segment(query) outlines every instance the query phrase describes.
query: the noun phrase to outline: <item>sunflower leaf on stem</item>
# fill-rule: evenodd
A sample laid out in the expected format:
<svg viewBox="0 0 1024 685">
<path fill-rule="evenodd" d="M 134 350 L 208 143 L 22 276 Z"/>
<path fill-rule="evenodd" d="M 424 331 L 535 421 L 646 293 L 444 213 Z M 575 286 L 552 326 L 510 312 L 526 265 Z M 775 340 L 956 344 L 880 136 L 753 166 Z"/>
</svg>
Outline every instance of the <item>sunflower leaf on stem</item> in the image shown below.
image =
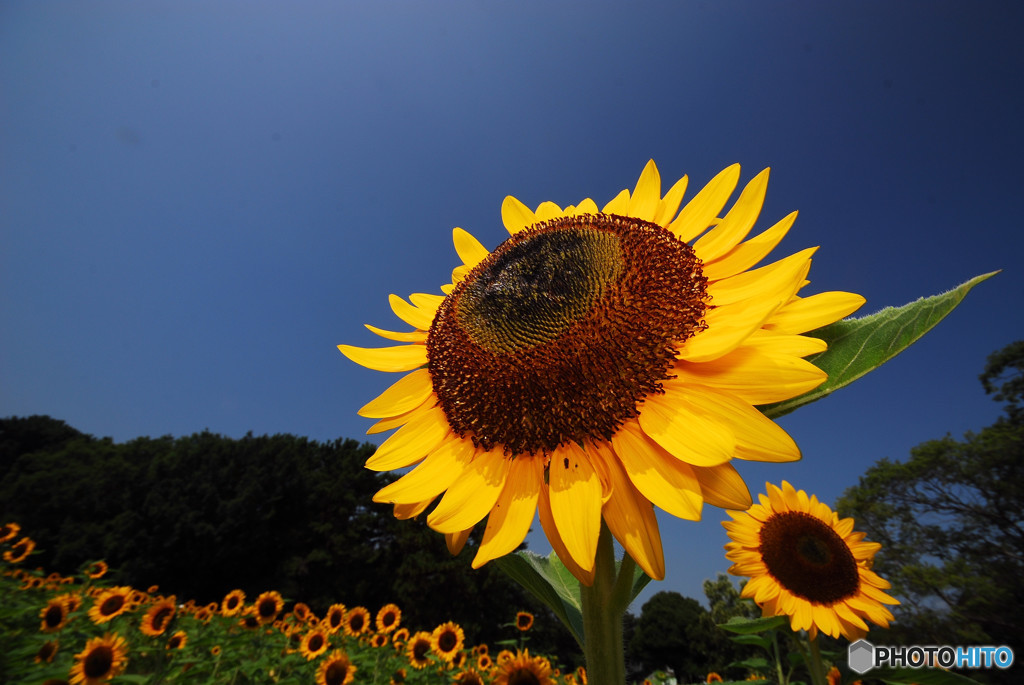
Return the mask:
<svg viewBox="0 0 1024 685">
<path fill-rule="evenodd" d="M 569 630 L 580 645 L 583 645 L 583 631 L 582 604 L 579 582 L 553 552 L 546 558 L 528 551 L 522 551 L 502 557 L 494 561 L 503 572 L 521 585 L 552 610 Z"/>
<path fill-rule="evenodd" d="M 947 292 L 917 300 L 900 307 L 889 307 L 862 318 L 845 319 L 805 334 L 823 340 L 829 345 L 826 351 L 807 358 L 810 362 L 828 374 L 828 380 L 813 390 L 788 400 L 759 407 L 766 416 L 774 419 L 786 414 L 801 406 L 822 398 L 868 373 L 894 357 L 919 339 L 957 307 L 971 289 L 979 283 L 995 275 L 998 271 L 977 276 Z"/>
<path fill-rule="evenodd" d="M 740 617 L 733 617 L 725 623 L 716 625 L 728 631 L 739 634 L 748 634 L 764 632 L 787 624 L 789 620 L 787 616 L 781 615 L 777 616 L 752 619 L 748 619 Z"/>
</svg>

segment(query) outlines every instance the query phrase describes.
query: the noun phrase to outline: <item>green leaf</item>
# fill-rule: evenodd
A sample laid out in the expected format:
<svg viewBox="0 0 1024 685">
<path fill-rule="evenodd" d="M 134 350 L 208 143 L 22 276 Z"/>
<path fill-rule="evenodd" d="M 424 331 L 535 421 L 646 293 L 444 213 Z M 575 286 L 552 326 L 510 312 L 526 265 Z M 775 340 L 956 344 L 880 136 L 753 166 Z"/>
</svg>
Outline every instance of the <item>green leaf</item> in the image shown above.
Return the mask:
<svg viewBox="0 0 1024 685">
<path fill-rule="evenodd" d="M 772 617 L 749 619 L 738 617 L 731 617 L 728 622 L 717 626 L 731 632 L 739 634 L 747 634 L 763 632 L 769 630 L 786 625 L 789 620 L 787 616 L 782 615 Z"/>
<path fill-rule="evenodd" d="M 638 565 L 634 569 L 634 575 L 633 584 L 631 592 L 630 602 L 632 602 L 639 594 L 652 580 Z M 620 559 L 617 563 L 617 567 L 622 564 Z"/>
<path fill-rule="evenodd" d="M 501 557 L 494 562 L 507 575 L 519 583 L 553 611 L 572 634 L 582 648 L 583 642 L 582 606 L 579 582 L 564 565 L 553 551 L 547 558 L 528 551 L 522 551 Z"/>
<path fill-rule="evenodd" d="M 770 669 L 772 666 L 766 659 L 759 657 L 751 658 L 736 662 L 733 662 L 730 666 L 745 668 L 756 671 L 764 669 Z"/>
<path fill-rule="evenodd" d="M 807 337 L 821 338 L 829 345 L 826 351 L 807 359 L 828 374 L 826 382 L 805 394 L 777 403 L 761 406 L 761 411 L 770 418 L 777 418 L 801 406 L 822 398 L 868 373 L 894 357 L 919 339 L 953 310 L 974 286 L 999 272 L 993 272 L 977 276 L 947 292 L 910 303 L 898 308 L 890 307 L 863 318 L 846 319 L 807 333 Z"/>
<path fill-rule="evenodd" d="M 909 685 L 914 682 L 920 685 L 979 685 L 977 681 L 955 672 L 931 668 L 884 668 L 871 670 L 864 676 L 883 681 L 892 685 Z"/>
<path fill-rule="evenodd" d="M 746 645 L 755 645 L 765 649 L 769 649 L 771 645 L 771 640 L 758 634 L 739 634 L 728 638 L 735 643 Z"/>
</svg>

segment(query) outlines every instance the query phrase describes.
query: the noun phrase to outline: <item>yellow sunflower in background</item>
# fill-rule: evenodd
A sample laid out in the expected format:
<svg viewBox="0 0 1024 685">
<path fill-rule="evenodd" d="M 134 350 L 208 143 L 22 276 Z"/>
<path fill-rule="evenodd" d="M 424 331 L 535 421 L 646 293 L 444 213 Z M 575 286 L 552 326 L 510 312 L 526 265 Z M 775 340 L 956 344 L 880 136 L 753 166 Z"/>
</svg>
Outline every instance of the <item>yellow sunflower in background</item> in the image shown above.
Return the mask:
<svg viewBox="0 0 1024 685">
<path fill-rule="evenodd" d="M 96 624 L 106 623 L 130 608 L 129 599 L 133 588 L 126 586 L 118 586 L 101 591 L 95 598 L 93 606 L 88 611 L 89 618 Z"/>
<path fill-rule="evenodd" d="M 308 660 L 313 660 L 326 652 L 329 646 L 329 635 L 326 630 L 318 628 L 314 628 L 305 633 L 300 642 L 300 653 Z"/>
<path fill-rule="evenodd" d="M 98 685 L 121 673 L 126 665 L 128 648 L 125 639 L 115 634 L 107 634 L 102 637 L 98 637 L 88 640 L 83 651 L 75 655 L 75 661 L 70 673 L 70 685 Z"/>
<path fill-rule="evenodd" d="M 726 545 L 726 557 L 733 562 L 730 573 L 751 577 L 742 592 L 742 597 L 751 598 L 761 607 L 764 616 L 789 615 L 792 630 L 806 630 L 813 639 L 819 630 L 835 638 L 841 634 L 850 640 L 861 639 L 868 631 L 865 618 L 885 628 L 894 617 L 884 605 L 900 603 L 883 591 L 892 586 L 871 570 L 872 559 L 882 545 L 864 541 L 864 533 L 854 531 L 853 518 L 841 518 L 823 503 L 783 481 L 781 489 L 766 483 L 767 495 L 759 495 L 760 502 L 744 512 L 728 511 L 733 520 L 722 523 L 732 541 Z"/>
<path fill-rule="evenodd" d="M 345 614 L 347 609 L 345 604 L 337 603 L 330 606 L 324 619 L 323 620 L 330 633 L 336 633 L 344 625 Z"/>
<path fill-rule="evenodd" d="M 317 685 L 347 685 L 353 681 L 357 668 L 351 662 L 347 654 L 340 650 L 336 650 L 321 662 L 317 672 L 316 679 Z"/>
<path fill-rule="evenodd" d="M 165 599 L 154 604 L 147 610 L 140 624 L 140 630 L 146 635 L 152 637 L 161 635 L 166 631 L 170 624 L 176 613 L 176 605 L 174 601 L 169 599 Z"/>
<path fill-rule="evenodd" d="M 801 456 L 792 438 L 755 408 L 803 394 L 826 380 L 826 374 L 802 358 L 825 350 L 825 342 L 801 334 L 849 315 L 865 301 L 858 295 L 834 291 L 801 298 L 814 247 L 755 269 L 789 230 L 796 212 L 748 240 L 765 198 L 768 169 L 751 179 L 727 212 L 722 211 L 741 177 L 738 164 L 723 170 L 679 210 L 688 183 L 685 175 L 662 196 L 660 174 L 652 160 L 631 193 L 625 189 L 601 209 L 589 198 L 565 209 L 546 201 L 533 210 L 507 196 L 500 211 L 511 237 L 491 252 L 466 231 L 454 228 L 455 249 L 462 262 L 440 294 L 390 295 L 392 311 L 414 330 L 394 332 L 366 326 L 381 337 L 402 344 L 378 349 L 338 345 L 347 358 L 371 369 L 406 374 L 358 413 L 378 420 L 369 433 L 398 428 L 365 464 L 378 471 L 417 467 L 375 494 L 374 501 L 392 503 L 399 519 L 418 515 L 441 496 L 426 521 L 459 552 L 474 525 L 488 517 L 473 567 L 512 551 L 523 541 L 536 513 L 557 555 L 582 582 L 591 583 L 601 520 L 651 578 L 664 578 L 663 552 L 653 505 L 684 519 L 699 520 L 703 503 L 740 510 L 751 504 L 749 492 L 730 460 L 793 461 Z"/>
<path fill-rule="evenodd" d="M 547 659 L 540 657 L 531 657 L 527 649 L 518 652 L 510 658 L 503 661 L 500 660 L 492 681 L 495 685 L 518 685 L 524 683 L 529 683 L 537 685 L 555 685 L 550 664 Z"/>
<path fill-rule="evenodd" d="M 21 530 L 20 524 L 13 522 L 10 522 L 0 525 L 0 544 L 14 539 Z"/>
<path fill-rule="evenodd" d="M 180 650 L 184 649 L 188 640 L 187 632 L 180 630 L 174 633 L 168 641 L 166 645 L 166 650 Z"/>
<path fill-rule="evenodd" d="M 385 604 L 378 612 L 375 621 L 378 632 L 383 633 L 389 633 L 397 629 L 400 623 L 401 617 L 401 611 L 394 603 Z"/>
<path fill-rule="evenodd" d="M 245 592 L 239 589 L 235 589 L 228 593 L 221 602 L 220 611 L 222 615 L 228 617 L 236 615 L 242 611 L 246 597 Z"/>
<path fill-rule="evenodd" d="M 67 601 L 62 597 L 55 597 L 50 599 L 40 612 L 41 624 L 40 631 L 46 633 L 57 632 L 64 628 L 67 622 L 68 615 L 71 609 Z"/>
<path fill-rule="evenodd" d="M 431 635 L 431 648 L 433 652 L 446 662 L 451 662 L 464 646 L 464 633 L 461 627 L 450 621 L 437 626 Z"/>
<path fill-rule="evenodd" d="M 260 624 L 266 625 L 272 623 L 277 617 L 283 609 L 284 603 L 283 599 L 279 592 L 275 591 L 268 591 L 259 595 L 254 605 L 255 615 Z"/>
<path fill-rule="evenodd" d="M 371 630 L 370 612 L 365 607 L 357 606 L 352 609 L 346 614 L 343 625 L 345 634 L 351 637 L 357 637 Z"/>
<path fill-rule="evenodd" d="M 97 579 L 103 577 L 108 572 L 109 568 L 106 562 L 102 560 L 98 560 L 90 563 L 85 572 L 88 577 L 92 579 Z"/>
<path fill-rule="evenodd" d="M 418 670 L 422 670 L 431 664 L 430 651 L 431 653 L 431 634 L 424 631 L 418 631 L 411 636 L 406 645 L 406 656 L 411 666 Z"/>
<path fill-rule="evenodd" d="M 36 546 L 36 542 L 27 536 L 23 536 L 18 542 L 13 544 L 10 549 L 3 552 L 3 559 L 10 563 L 15 564 L 22 562 L 32 553 Z"/>
<path fill-rule="evenodd" d="M 529 630 L 533 627 L 534 617 L 531 613 L 523 611 L 518 611 L 516 617 L 516 625 L 517 629 L 524 632 Z"/>
</svg>

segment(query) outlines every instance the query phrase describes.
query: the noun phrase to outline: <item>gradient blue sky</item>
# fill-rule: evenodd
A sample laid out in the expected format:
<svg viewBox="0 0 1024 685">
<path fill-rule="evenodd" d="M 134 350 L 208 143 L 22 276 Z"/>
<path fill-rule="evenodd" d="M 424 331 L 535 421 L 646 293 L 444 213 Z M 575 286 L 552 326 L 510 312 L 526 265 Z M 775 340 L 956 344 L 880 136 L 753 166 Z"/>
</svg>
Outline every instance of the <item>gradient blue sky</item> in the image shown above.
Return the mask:
<svg viewBox="0 0 1024 685">
<path fill-rule="evenodd" d="M 761 228 L 798 208 L 801 215 L 776 255 L 819 244 L 808 291 L 850 290 L 867 297 L 864 314 L 948 289 L 980 273 L 1003 269 L 921 342 L 859 383 L 781 420 L 804 450 L 803 462 L 785 465 L 741 464 L 753 492 L 785 478 L 830 503 L 880 457 L 902 458 L 921 441 L 984 427 L 1000 413 L 976 381 L 988 353 L 1024 336 L 1022 248 L 1024 129 L 1024 6 L 1017 2 L 644 2 L 640 3 L 56 2 L 6 0 L 0 7 L 0 416 L 50 414 L 85 432 L 122 439 L 209 430 L 231 436 L 285 432 L 322 440 L 362 436 L 369 423 L 354 412 L 396 378 L 359 367 L 339 355 L 335 344 L 377 345 L 362 323 L 396 328 L 386 295 L 437 291 L 456 262 L 450 229 L 464 226 L 491 249 L 506 237 L 498 209 L 508 193 L 534 207 L 545 199 L 568 205 L 588 196 L 602 203 L 634 183 L 648 158 L 655 158 L 667 183 L 686 173 L 697 188 L 727 164 L 742 163 L 744 181 L 766 166 L 773 167 Z M 661 517 L 669 575 L 643 594 L 667 588 L 703 599 L 701 581 L 725 570 L 723 512 L 709 507 L 701 524 Z M 530 535 L 531 549 L 547 552 L 544 536 Z"/>
</svg>

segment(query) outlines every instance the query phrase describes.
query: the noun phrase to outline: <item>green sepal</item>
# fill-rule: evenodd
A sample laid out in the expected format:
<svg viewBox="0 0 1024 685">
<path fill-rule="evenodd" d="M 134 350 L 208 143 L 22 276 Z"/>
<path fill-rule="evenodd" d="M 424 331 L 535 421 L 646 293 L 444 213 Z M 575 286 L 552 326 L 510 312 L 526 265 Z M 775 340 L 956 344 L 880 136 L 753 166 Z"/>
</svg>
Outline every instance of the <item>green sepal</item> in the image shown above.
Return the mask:
<svg viewBox="0 0 1024 685">
<path fill-rule="evenodd" d="M 776 418 L 823 397 L 863 376 L 894 357 L 919 339 L 959 305 L 970 290 L 979 283 L 995 275 L 998 271 L 979 275 L 947 292 L 915 301 L 900 307 L 889 307 L 862 318 L 845 319 L 807 333 L 806 336 L 822 339 L 829 345 L 826 351 L 806 359 L 829 375 L 823 384 L 808 392 L 788 400 L 758 407 L 767 417 Z"/>
<path fill-rule="evenodd" d="M 528 551 L 521 551 L 516 553 L 503 556 L 493 562 L 507 575 L 520 584 L 544 604 L 550 608 L 568 629 L 579 644 L 583 645 L 583 632 L 582 605 L 579 582 L 558 558 L 555 552 L 551 552 L 546 558 Z"/>
<path fill-rule="evenodd" d="M 749 634 L 762 632 L 787 625 L 789 620 L 787 616 L 782 615 L 778 616 L 750 619 L 739 617 L 731 617 L 728 622 L 721 624 L 716 624 L 721 628 L 730 632 L 741 634 Z"/>
</svg>

